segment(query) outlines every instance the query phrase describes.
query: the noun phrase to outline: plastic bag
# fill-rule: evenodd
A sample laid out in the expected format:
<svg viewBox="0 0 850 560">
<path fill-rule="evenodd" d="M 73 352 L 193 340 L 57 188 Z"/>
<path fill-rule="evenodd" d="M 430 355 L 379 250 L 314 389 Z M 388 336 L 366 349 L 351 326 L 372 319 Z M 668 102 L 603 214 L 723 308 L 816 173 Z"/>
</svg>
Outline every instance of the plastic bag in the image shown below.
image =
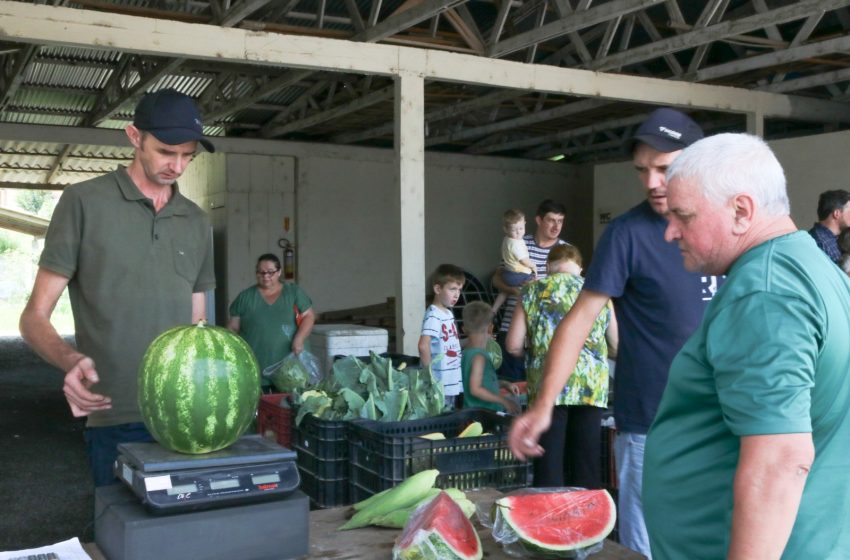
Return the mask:
<svg viewBox="0 0 850 560">
<path fill-rule="evenodd" d="M 284 393 L 291 393 L 296 390 L 301 390 L 316 384 L 320 378 L 318 357 L 305 350 L 298 354 L 291 353 L 279 362 L 264 369 L 263 375 L 267 377 L 277 390 Z"/>
<path fill-rule="evenodd" d="M 488 338 L 485 349 L 495 370 L 498 370 L 503 362 L 503 357 L 501 348 L 497 342 L 493 338 Z"/>
<path fill-rule="evenodd" d="M 393 560 L 443 560 L 457 557 L 450 547 L 454 546 L 459 547 L 470 558 L 476 551 L 481 552 L 482 547 L 480 539 L 472 523 L 458 504 L 444 492 L 440 492 L 437 496 L 420 505 L 410 514 L 401 534 L 397 537 L 392 550 Z"/>
<path fill-rule="evenodd" d="M 489 514 L 479 510 L 478 515 L 483 526 L 490 528 L 495 541 L 501 544 L 506 554 L 522 558 L 574 558 L 582 560 L 602 550 L 604 540 L 613 529 L 616 518 L 616 506 L 606 490 L 591 490 L 571 488 L 525 488 L 507 494 L 502 499 L 516 496 L 525 497 L 540 496 L 540 506 L 527 512 L 528 530 L 547 535 L 553 546 L 584 540 L 597 541 L 573 550 L 549 551 L 529 541 L 527 534 L 524 540 L 506 519 L 503 510 L 507 505 L 500 505 L 498 499 Z M 547 498 L 547 494 L 561 494 L 583 492 L 568 503 L 559 501 L 553 496 Z M 595 533 L 586 534 L 588 519 Z"/>
</svg>

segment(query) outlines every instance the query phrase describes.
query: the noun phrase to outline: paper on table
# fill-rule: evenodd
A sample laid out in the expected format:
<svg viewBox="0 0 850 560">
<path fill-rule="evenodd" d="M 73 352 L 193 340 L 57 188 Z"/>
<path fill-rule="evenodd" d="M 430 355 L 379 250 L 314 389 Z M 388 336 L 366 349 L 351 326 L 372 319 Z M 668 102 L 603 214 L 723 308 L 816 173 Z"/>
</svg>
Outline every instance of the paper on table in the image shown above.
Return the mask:
<svg viewBox="0 0 850 560">
<path fill-rule="evenodd" d="M 26 560 L 37 555 L 48 555 L 52 553 L 54 556 L 46 556 L 49 558 L 54 558 L 58 560 L 91 560 L 91 558 L 84 550 L 77 537 L 65 541 L 47 546 L 36 548 L 7 552 L 0 552 L 0 560 Z"/>
</svg>

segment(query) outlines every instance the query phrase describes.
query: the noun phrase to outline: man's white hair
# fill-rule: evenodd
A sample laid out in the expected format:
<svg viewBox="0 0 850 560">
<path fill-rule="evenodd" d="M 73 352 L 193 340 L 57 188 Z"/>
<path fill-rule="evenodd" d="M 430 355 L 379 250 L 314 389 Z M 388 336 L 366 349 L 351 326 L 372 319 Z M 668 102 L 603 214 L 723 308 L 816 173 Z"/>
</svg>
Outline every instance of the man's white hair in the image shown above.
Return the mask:
<svg viewBox="0 0 850 560">
<path fill-rule="evenodd" d="M 668 168 L 666 178 L 668 185 L 675 179 L 693 181 L 712 204 L 719 206 L 725 203 L 736 194 L 747 193 L 753 198 L 759 210 L 770 216 L 785 216 L 791 214 L 783 169 L 768 145 L 758 136 L 740 133 L 723 133 L 701 139 L 685 149 Z"/>
</svg>

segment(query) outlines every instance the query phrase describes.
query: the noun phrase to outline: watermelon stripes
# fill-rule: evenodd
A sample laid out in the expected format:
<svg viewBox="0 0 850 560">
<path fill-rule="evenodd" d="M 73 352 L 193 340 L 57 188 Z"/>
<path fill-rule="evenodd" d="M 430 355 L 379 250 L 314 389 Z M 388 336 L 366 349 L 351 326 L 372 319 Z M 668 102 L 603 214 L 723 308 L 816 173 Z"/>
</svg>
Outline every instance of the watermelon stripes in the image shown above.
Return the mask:
<svg viewBox="0 0 850 560">
<path fill-rule="evenodd" d="M 255 415 L 260 393 L 260 376 L 259 367 L 251 349 L 243 339 L 224 328 L 208 326 L 202 322 L 195 326 L 178 326 L 163 333 L 152 342 L 142 360 L 139 372 L 139 404 L 145 425 L 157 441 L 165 447 L 178 452 L 196 454 L 212 452 L 230 446 L 248 428 Z"/>
</svg>

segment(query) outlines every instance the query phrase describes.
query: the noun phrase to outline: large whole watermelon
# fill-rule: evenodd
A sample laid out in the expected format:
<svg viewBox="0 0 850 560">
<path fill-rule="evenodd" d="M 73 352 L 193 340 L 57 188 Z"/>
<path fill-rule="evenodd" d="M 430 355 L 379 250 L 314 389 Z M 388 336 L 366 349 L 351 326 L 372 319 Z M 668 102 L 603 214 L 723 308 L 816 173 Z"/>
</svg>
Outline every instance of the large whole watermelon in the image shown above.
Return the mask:
<svg viewBox="0 0 850 560">
<path fill-rule="evenodd" d="M 416 509 L 411 515 L 401 534 L 396 540 L 393 550 L 393 560 L 480 560 L 483 554 L 480 540 L 472 524 L 458 504 L 445 491 L 441 491 L 436 497 L 426 504 Z"/>
<path fill-rule="evenodd" d="M 493 535 L 496 540 L 505 543 L 520 542 L 526 550 L 548 557 L 570 556 L 572 551 L 589 547 L 602 541 L 613 529 L 616 519 L 616 506 L 606 490 L 568 490 L 526 489 L 515 492 L 496 501 Z"/>
<path fill-rule="evenodd" d="M 144 422 L 155 439 L 166 448 L 182 453 L 199 454 L 223 449 L 236 441 L 250 425 L 254 417 L 260 394 L 260 379 L 259 366 L 253 352 L 243 339 L 224 328 L 201 324 L 175 327 L 159 335 L 149 346 L 140 364 L 138 400 Z"/>
</svg>

